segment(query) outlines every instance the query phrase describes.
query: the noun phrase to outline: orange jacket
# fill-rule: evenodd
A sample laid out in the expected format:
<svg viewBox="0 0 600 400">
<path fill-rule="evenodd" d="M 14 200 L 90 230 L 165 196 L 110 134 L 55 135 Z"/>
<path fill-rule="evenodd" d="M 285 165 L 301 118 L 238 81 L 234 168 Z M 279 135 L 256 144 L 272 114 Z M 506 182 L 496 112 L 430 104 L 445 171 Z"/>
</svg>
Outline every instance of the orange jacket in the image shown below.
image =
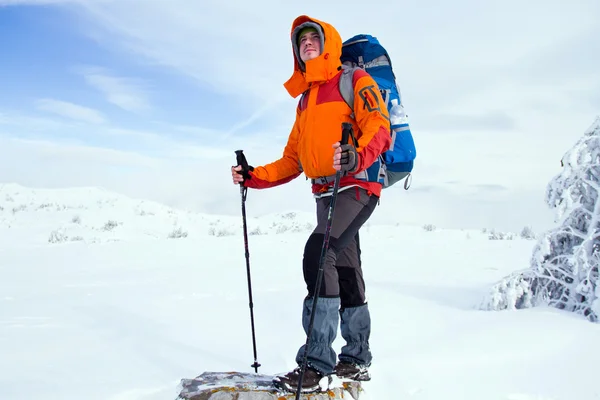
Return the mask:
<svg viewBox="0 0 600 400">
<path fill-rule="evenodd" d="M 333 26 L 306 16 L 300 16 L 292 23 L 291 38 L 293 44 L 296 40 L 294 33 L 295 28 L 309 20 L 321 26 L 325 38 L 325 42 L 320 56 L 306 62 L 306 72 L 302 71 L 294 54 L 294 73 L 284 85 L 290 95 L 295 98 L 304 93 L 299 102 L 296 112 L 296 118 L 281 158 L 269 164 L 255 168 L 250 174 L 251 178 L 245 181 L 245 186 L 259 189 L 271 187 L 288 182 L 304 172 L 307 178 L 313 179 L 335 175 L 336 171 L 333 167 L 333 144 L 341 140 L 342 122 L 349 122 L 353 124 L 354 135 L 358 142 L 357 150 L 359 164 L 357 173 L 367 168 L 377 159 L 378 155 L 387 150 L 391 143 L 388 112 L 375 82 L 366 72 L 357 71 L 354 76 L 355 103 L 354 108 L 355 119 L 351 118 L 352 111 L 343 99 L 337 85 L 342 72 L 340 59 L 342 44 L 340 35 Z M 352 175 L 342 177 L 340 186 L 358 185 L 379 196 L 382 184 L 355 179 Z M 332 179 L 329 185 L 312 184 L 313 193 L 325 191 L 334 184 Z"/>
</svg>

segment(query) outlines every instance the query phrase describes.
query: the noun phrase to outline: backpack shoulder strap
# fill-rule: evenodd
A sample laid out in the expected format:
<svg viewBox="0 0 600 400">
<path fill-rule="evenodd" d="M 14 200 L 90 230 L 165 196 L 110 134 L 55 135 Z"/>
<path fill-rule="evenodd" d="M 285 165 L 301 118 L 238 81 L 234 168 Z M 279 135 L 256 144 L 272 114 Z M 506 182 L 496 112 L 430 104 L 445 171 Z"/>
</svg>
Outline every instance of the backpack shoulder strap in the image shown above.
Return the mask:
<svg viewBox="0 0 600 400">
<path fill-rule="evenodd" d="M 342 64 L 343 71 L 339 81 L 339 89 L 342 96 L 345 101 L 352 111 L 350 115 L 351 119 L 355 119 L 354 106 L 354 87 L 353 83 L 355 71 L 362 68 L 356 66 L 350 67 Z M 352 140 L 355 146 L 358 146 L 358 142 L 353 133 L 352 135 Z"/>
<path fill-rule="evenodd" d="M 306 107 L 305 103 L 306 97 L 308 94 L 309 90 L 307 90 L 302 93 L 297 105 L 298 109 L 298 110 L 303 111 Z"/>
<path fill-rule="evenodd" d="M 353 111 L 350 118 L 355 118 L 354 111 L 354 90 L 353 79 L 355 70 L 362 69 L 357 66 L 351 67 L 346 65 L 342 65 L 343 71 L 339 81 L 339 89 L 342 96 L 344 100 Z"/>
</svg>

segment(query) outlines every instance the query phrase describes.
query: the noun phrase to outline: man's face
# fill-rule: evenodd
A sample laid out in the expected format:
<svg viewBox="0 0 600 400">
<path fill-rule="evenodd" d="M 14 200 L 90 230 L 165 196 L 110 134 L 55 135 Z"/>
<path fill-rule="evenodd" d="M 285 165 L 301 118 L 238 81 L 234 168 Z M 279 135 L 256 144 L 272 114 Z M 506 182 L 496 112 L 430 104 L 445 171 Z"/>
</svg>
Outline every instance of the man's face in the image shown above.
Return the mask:
<svg viewBox="0 0 600 400">
<path fill-rule="evenodd" d="M 321 53 L 321 47 L 319 34 L 316 32 L 309 32 L 301 36 L 299 43 L 300 56 L 302 61 L 306 62 L 308 60 L 318 57 Z"/>
</svg>

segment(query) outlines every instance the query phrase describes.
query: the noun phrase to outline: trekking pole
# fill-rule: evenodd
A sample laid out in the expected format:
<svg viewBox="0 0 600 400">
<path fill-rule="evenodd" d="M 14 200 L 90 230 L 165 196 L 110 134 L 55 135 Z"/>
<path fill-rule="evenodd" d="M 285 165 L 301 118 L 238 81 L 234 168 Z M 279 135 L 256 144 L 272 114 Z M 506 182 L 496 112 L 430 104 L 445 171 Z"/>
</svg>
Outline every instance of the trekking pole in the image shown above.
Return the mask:
<svg viewBox="0 0 600 400">
<path fill-rule="evenodd" d="M 252 289 L 251 282 L 248 239 L 246 217 L 245 203 L 247 195 L 247 187 L 243 186 L 243 181 L 240 185 L 241 202 L 242 208 L 243 230 L 247 275 L 249 299 L 249 303 L 251 322 L 252 339 L 253 345 L 254 363 L 250 366 L 254 368 L 256 373 L 261 365 L 257 361 L 257 354 L 255 332 L 253 308 Z M 235 152 L 238 166 L 242 166 L 242 172 L 248 170 L 248 164 L 244 154 L 243 155 L 243 150 L 236 150 Z"/>
<path fill-rule="evenodd" d="M 329 248 L 329 242 L 332 223 L 335 209 L 335 205 L 339 188 L 341 176 L 341 171 L 337 171 L 336 173 L 333 191 L 330 202 L 323 244 L 319 262 L 319 266 L 313 299 L 306 342 L 296 395 L 296 400 L 300 400 L 300 394 L 304 375 L 307 364 L 308 350 L 311 343 L 311 336 L 314 324 L 315 312 L 323 275 L 323 266 L 327 252 Z M 342 137 L 341 144 L 347 144 L 352 131 L 352 123 L 343 122 L 342 125 Z"/>
</svg>

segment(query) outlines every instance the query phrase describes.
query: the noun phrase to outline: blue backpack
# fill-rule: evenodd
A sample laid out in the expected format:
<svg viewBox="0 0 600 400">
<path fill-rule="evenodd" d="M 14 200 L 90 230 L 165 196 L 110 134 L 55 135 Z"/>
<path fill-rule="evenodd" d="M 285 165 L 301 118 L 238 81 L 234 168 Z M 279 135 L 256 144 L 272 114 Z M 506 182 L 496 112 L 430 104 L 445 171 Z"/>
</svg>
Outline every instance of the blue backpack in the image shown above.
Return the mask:
<svg viewBox="0 0 600 400">
<path fill-rule="evenodd" d="M 411 174 L 416 156 L 416 148 L 400 96 L 400 91 L 397 85 L 390 58 L 386 50 L 375 37 L 365 34 L 359 34 L 349 39 L 343 43 L 341 61 L 343 65 L 343 73 L 340 79 L 339 87 L 342 96 L 348 105 L 353 109 L 354 101 L 353 74 L 358 68 L 365 71 L 374 79 L 377 84 L 390 116 L 390 130 L 392 137 L 392 144 L 389 150 L 382 154 L 376 162 L 367 169 L 368 180 L 381 182 L 384 188 L 388 187 L 405 178 L 404 188 L 408 189 L 410 185 Z"/>
</svg>

